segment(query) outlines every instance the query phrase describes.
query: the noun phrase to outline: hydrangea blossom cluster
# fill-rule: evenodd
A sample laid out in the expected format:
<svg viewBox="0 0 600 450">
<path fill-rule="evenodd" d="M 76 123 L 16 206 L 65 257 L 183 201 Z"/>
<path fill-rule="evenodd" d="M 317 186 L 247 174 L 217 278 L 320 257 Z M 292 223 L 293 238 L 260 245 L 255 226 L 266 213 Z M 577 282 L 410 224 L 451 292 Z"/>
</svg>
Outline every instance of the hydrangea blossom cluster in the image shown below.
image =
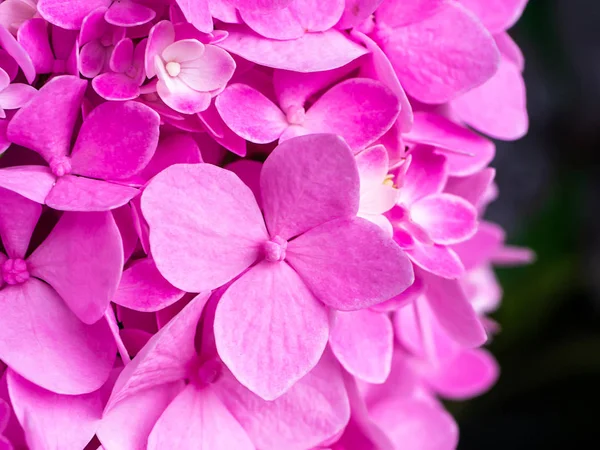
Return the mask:
<svg viewBox="0 0 600 450">
<path fill-rule="evenodd" d="M 520 16 L 527 0 L 6 0 L 0 3 L 0 252 L 0 449 L 132 449 L 283 450 L 453 449 L 458 443 L 458 428 L 440 400 L 472 398 L 492 387 L 498 375 L 497 363 L 483 346 L 499 327 L 487 316 L 499 306 L 501 294 L 492 266 L 530 262 L 530 251 L 507 246 L 502 228 L 483 219 L 486 207 L 495 197 L 492 138 L 508 140 L 520 138 L 528 128 L 521 52 L 506 32 Z"/>
</svg>

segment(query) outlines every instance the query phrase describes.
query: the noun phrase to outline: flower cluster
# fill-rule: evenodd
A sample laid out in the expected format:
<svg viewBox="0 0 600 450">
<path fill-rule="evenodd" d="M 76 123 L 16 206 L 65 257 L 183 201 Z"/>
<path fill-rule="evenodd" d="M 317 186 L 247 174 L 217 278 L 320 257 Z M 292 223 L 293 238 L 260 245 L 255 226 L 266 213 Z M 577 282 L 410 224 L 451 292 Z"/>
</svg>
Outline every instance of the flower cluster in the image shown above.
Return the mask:
<svg viewBox="0 0 600 450">
<path fill-rule="evenodd" d="M 281 450 L 452 449 L 458 442 L 458 429 L 440 399 L 465 399 L 485 392 L 498 378 L 498 364 L 482 347 L 498 327 L 487 315 L 498 307 L 501 294 L 491 266 L 530 262 L 530 251 L 506 246 L 502 228 L 481 218 L 495 194 L 492 138 L 515 140 L 527 131 L 522 54 L 506 32 L 520 16 L 525 0 L 7 0 L 0 8 L 0 449 L 130 449 Z"/>
</svg>

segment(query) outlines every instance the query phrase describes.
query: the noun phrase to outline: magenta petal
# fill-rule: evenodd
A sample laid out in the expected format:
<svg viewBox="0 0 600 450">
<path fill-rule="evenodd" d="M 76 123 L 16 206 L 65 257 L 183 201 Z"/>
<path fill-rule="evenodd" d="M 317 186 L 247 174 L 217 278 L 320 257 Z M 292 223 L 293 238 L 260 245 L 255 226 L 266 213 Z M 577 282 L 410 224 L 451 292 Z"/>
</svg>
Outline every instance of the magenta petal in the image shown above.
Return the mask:
<svg viewBox="0 0 600 450">
<path fill-rule="evenodd" d="M 33 87 L 27 84 L 19 83 L 12 83 L 3 90 L 0 94 L 0 106 L 4 109 L 17 109 L 23 106 L 36 96 L 38 91 Z"/>
<path fill-rule="evenodd" d="M 383 0 L 346 0 L 344 12 L 337 25 L 338 28 L 343 29 L 353 28 L 364 22 L 379 6 Z"/>
<path fill-rule="evenodd" d="M 65 448 L 84 448 L 94 435 L 102 415 L 104 395 L 103 389 L 84 395 L 60 395 L 41 388 L 31 383 L 9 369 L 7 379 L 8 387 L 15 414 L 25 431 L 29 445 L 33 448 L 47 448 L 58 442 Z"/>
<path fill-rule="evenodd" d="M 79 116 L 81 103 L 88 83 L 74 76 L 65 75 L 54 78 L 44 85 L 30 103 L 20 109 L 12 119 L 9 125 L 7 134 L 11 142 L 36 151 L 48 161 L 55 157 L 68 155 L 75 122 Z"/>
<path fill-rule="evenodd" d="M 73 150 L 71 163 L 74 173 L 95 178 L 114 180 L 125 179 L 134 175 L 146 166 L 155 152 L 158 142 L 160 117 L 154 110 L 138 102 L 127 102 L 123 103 L 107 102 L 95 108 L 87 117 L 82 126 Z M 122 136 L 128 136 L 125 141 Z"/>
<path fill-rule="evenodd" d="M 138 311 L 151 312 L 165 308 L 180 299 L 184 294 L 184 292 L 174 287 L 163 278 L 156 267 L 155 263 L 150 259 L 143 260 L 134 262 L 128 269 L 124 271 L 119 287 L 112 301 L 119 305 Z"/>
<path fill-rule="evenodd" d="M 213 31 L 213 23 L 209 6 L 210 2 L 207 0 L 177 0 L 177 3 L 181 9 L 187 21 L 190 23 L 200 31 L 205 33 L 209 33 Z"/>
<path fill-rule="evenodd" d="M 160 56 L 165 49 L 175 41 L 175 31 L 173 25 L 170 21 L 164 20 L 157 23 L 150 31 L 145 52 L 145 70 L 148 78 L 152 78 L 156 75 L 155 68 L 155 57 Z"/>
<path fill-rule="evenodd" d="M 383 383 L 387 378 L 390 372 L 394 341 L 394 336 L 391 322 L 387 314 L 374 312 L 369 310 L 347 312 L 338 312 L 330 334 L 329 343 L 334 354 L 346 370 L 358 378 L 370 383 Z"/>
<path fill-rule="evenodd" d="M 380 22 L 386 25 L 385 26 L 394 28 L 406 26 L 417 22 L 421 22 L 432 16 L 439 11 L 445 0 L 387 0 L 376 10 L 376 18 L 378 23 Z"/>
<path fill-rule="evenodd" d="M 136 99 L 140 94 L 140 89 L 138 83 L 134 80 L 126 75 L 121 73 L 104 73 L 95 77 L 92 81 L 92 85 L 97 94 L 105 99 L 111 101 L 123 101 Z"/>
<path fill-rule="evenodd" d="M 23 23 L 19 28 L 17 36 L 18 41 L 25 50 L 30 56 L 37 73 L 43 74 L 52 72 L 54 61 L 54 56 L 50 45 L 47 24 L 42 18 L 33 18 Z"/>
<path fill-rule="evenodd" d="M 51 191 L 56 181 L 56 177 L 52 174 L 48 168 L 44 166 L 16 166 L 0 170 L 0 187 L 10 190 L 38 203 L 43 204 Z"/>
<path fill-rule="evenodd" d="M 234 84 L 227 87 L 215 100 L 215 105 L 221 117 L 227 126 L 238 135 L 245 139 L 255 143 L 267 143 L 277 140 L 288 126 L 286 118 L 278 106 L 257 90 L 245 84 Z"/>
<path fill-rule="evenodd" d="M 242 427 L 219 399 L 211 387 L 200 388 L 190 383 L 171 403 L 157 421 L 148 438 L 148 450 L 179 449 L 226 449 L 253 450 L 255 447 Z"/>
<path fill-rule="evenodd" d="M 45 204 L 54 209 L 65 211 L 80 211 L 84 212 L 105 211 L 111 210 L 125 205 L 139 193 L 138 189 L 108 182 L 88 178 L 69 175 L 66 175 L 57 179 L 56 183 L 49 193 L 45 198 Z"/>
<path fill-rule="evenodd" d="M 105 21 L 115 26 L 128 27 L 132 27 L 142 25 L 151 21 L 156 16 L 156 12 L 150 8 L 132 1 L 118 1 L 112 3 L 105 14 Z"/>
<path fill-rule="evenodd" d="M 124 368 L 116 382 L 105 412 L 109 412 L 120 402 L 143 391 L 156 386 L 182 380 L 189 374 L 190 364 L 198 358 L 194 344 L 194 340 L 198 323 L 205 305 L 209 297 L 209 293 L 202 293 L 197 296 L 177 315 L 156 333 L 128 365 Z"/>
<path fill-rule="evenodd" d="M 0 46 L 11 56 L 12 56 L 24 73 L 27 80 L 30 84 L 34 81 L 36 74 L 35 68 L 30 56 L 21 44 L 20 45 L 10 32 L 0 25 Z"/>
<path fill-rule="evenodd" d="M 359 179 L 356 164 L 350 148 L 340 138 L 333 135 L 320 134 L 299 137 L 285 141 L 274 150 L 264 163 L 261 174 L 261 190 L 266 222 L 271 236 L 278 235 L 284 239 L 288 239 L 335 218 L 355 216 L 358 209 L 359 197 Z"/>
<path fill-rule="evenodd" d="M 475 235 L 470 239 L 452 247 L 457 252 L 467 271 L 474 269 L 489 262 L 502 247 L 505 239 L 505 231 L 499 226 L 489 222 L 481 222 Z"/>
<path fill-rule="evenodd" d="M 496 171 L 492 168 L 488 168 L 469 176 L 465 177 L 450 177 L 444 189 L 448 193 L 459 196 L 465 199 L 475 206 L 480 207 L 485 201 L 486 194 L 492 185 Z"/>
<path fill-rule="evenodd" d="M 220 299 L 216 311 L 214 327 L 217 350 L 222 360 L 242 384 L 265 400 L 273 400 L 282 395 L 317 364 L 326 346 L 329 330 L 327 309 L 315 298 L 295 271 L 285 262 L 274 263 L 263 261 L 249 270 L 230 286 Z"/>
<path fill-rule="evenodd" d="M 412 248 L 405 250 L 413 263 L 425 270 L 441 277 L 452 279 L 458 278 L 464 274 L 465 270 L 463 265 L 457 254 L 449 247 L 434 244 L 430 245 L 421 244 L 419 241 L 415 240 Z"/>
<path fill-rule="evenodd" d="M 358 78 L 345 81 L 335 86 L 324 94 L 307 112 L 304 126 L 313 133 L 331 133 L 341 135 L 354 151 L 363 149 L 383 135 L 393 124 L 397 119 L 400 109 L 399 101 L 392 91 L 379 82 L 374 80 Z"/>
<path fill-rule="evenodd" d="M 271 11 L 267 14 L 263 11 L 256 11 L 241 9 L 240 15 L 244 23 L 250 27 L 254 31 L 266 38 L 280 40 L 290 40 L 302 37 L 305 33 L 305 29 L 299 19 L 290 6 L 288 7 Z"/>
<path fill-rule="evenodd" d="M 414 280 L 412 265 L 406 255 L 394 241 L 390 239 L 380 227 L 362 218 L 344 218 L 330 221 L 307 232 L 289 242 L 287 250 L 287 260 L 298 272 L 318 299 L 335 309 L 348 311 L 362 309 L 387 300 L 399 294 L 410 286 Z"/>
<path fill-rule="evenodd" d="M 38 2 L 38 10 L 42 17 L 52 24 L 63 28 L 75 30 L 79 29 L 83 20 L 89 13 L 97 8 L 110 6 L 111 0 L 40 0 Z"/>
<path fill-rule="evenodd" d="M 40 205 L 16 193 L 0 188 L 0 237 L 7 254 L 13 259 L 18 258 L 23 260 L 28 248 L 31 236 L 41 214 L 42 210 Z"/>
<path fill-rule="evenodd" d="M 82 75 L 87 78 L 93 78 L 101 73 L 106 65 L 109 52 L 107 48 L 98 40 L 93 40 L 82 46 L 79 53 L 79 70 Z"/>
<path fill-rule="evenodd" d="M 245 388 L 229 374 L 224 374 L 214 386 L 218 395 L 244 428 L 258 449 L 265 450 L 320 448 L 319 444 L 339 432 L 347 424 L 350 413 L 348 398 L 339 366 L 329 353 L 325 353 L 320 362 L 305 376 L 280 397 L 272 401 L 264 401 Z"/>
<path fill-rule="evenodd" d="M 28 259 L 31 274 L 49 283 L 65 301 L 71 309 L 83 322 L 91 324 L 99 320 L 103 315 L 119 284 L 123 262 L 123 252 L 121 238 L 112 214 L 108 212 L 88 213 L 78 213 L 66 212 L 61 218 L 50 234 Z"/>
<path fill-rule="evenodd" d="M 488 29 L 491 33 L 495 34 L 504 31 L 513 26 L 521 15 L 527 3 L 527 0 L 460 0 L 461 3 L 475 14 Z"/>
<path fill-rule="evenodd" d="M 262 244 L 268 240 L 261 213 L 249 188 L 236 176 L 228 171 L 209 164 L 177 164 L 163 171 L 150 182 L 142 196 L 142 211 L 150 227 L 150 241 L 153 257 L 161 274 L 175 286 L 188 292 L 197 292 L 216 288 L 231 280 L 256 261 L 261 251 Z M 189 245 L 190 239 L 194 241 L 194 246 Z"/>
<path fill-rule="evenodd" d="M 437 154 L 429 147 L 419 146 L 414 148 L 410 155 L 410 161 L 404 164 L 409 164 L 408 168 L 404 174 L 399 173 L 399 182 L 402 186 L 399 190 L 399 198 L 398 203 L 407 207 L 419 200 L 430 195 L 440 193 L 444 187 L 448 178 L 446 167 L 446 160 L 445 156 Z"/>
<path fill-rule="evenodd" d="M 31 278 L 22 285 L 5 287 L 0 293 L 0 301 L 3 313 L 0 317 L 0 358 L 19 374 L 41 387 L 57 393 L 74 395 L 92 392 L 100 388 L 108 378 L 116 356 L 116 347 L 107 323 L 103 320 L 93 325 L 85 325 L 70 311 L 55 291 L 48 285 L 34 278 Z"/>
<path fill-rule="evenodd" d="M 265 38 L 255 33 L 244 25 L 224 24 L 223 29 L 229 33 L 228 37 L 218 45 L 231 53 L 236 54 L 248 60 L 264 66 L 301 72 L 311 72 L 335 69 L 348 63 L 367 53 L 366 49 L 352 41 L 339 31 L 332 29 L 325 32 L 315 33 L 307 33 L 297 39 L 289 41 L 278 41 Z"/>
<path fill-rule="evenodd" d="M 134 46 L 133 41 L 128 38 L 124 38 L 117 43 L 114 47 L 109 61 L 110 69 L 115 72 L 122 73 L 126 72 L 133 65 Z"/>
</svg>

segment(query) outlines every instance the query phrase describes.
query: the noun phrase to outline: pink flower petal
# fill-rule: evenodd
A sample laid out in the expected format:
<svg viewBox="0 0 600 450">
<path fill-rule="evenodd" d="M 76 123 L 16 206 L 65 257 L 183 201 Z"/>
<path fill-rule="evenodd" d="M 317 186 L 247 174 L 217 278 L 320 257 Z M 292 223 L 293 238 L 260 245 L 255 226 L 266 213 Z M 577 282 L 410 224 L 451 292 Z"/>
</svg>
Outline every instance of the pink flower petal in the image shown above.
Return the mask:
<svg viewBox="0 0 600 450">
<path fill-rule="evenodd" d="M 49 161 L 56 156 L 64 156 L 68 154 L 70 147 L 70 141 L 76 121 L 79 115 L 80 107 L 87 84 L 86 80 L 81 80 L 76 77 L 67 75 L 54 78 L 44 85 L 30 103 L 19 110 L 9 124 L 7 133 L 10 140 L 17 144 L 36 151 Z M 60 110 L 60 114 L 55 113 Z"/>
<path fill-rule="evenodd" d="M 228 37 L 217 45 L 232 53 L 238 55 L 248 60 L 264 66 L 301 72 L 309 72 L 329 70 L 340 67 L 367 53 L 366 49 L 352 41 L 339 31 L 332 29 L 325 32 L 315 33 L 306 33 L 300 38 L 290 41 L 279 41 L 267 39 L 255 33 L 244 25 L 224 24 L 223 29 L 229 33 Z"/>
<path fill-rule="evenodd" d="M 148 438 L 148 450 L 177 449 L 197 448 L 202 449 L 228 449 L 253 450 L 255 447 L 242 427 L 218 398 L 211 387 L 200 388 L 190 383 L 171 403 L 157 421 Z"/>
<path fill-rule="evenodd" d="M 251 11 L 262 11 L 264 12 L 276 10 L 283 8 L 289 5 L 293 0 L 227 0 L 227 2 L 239 9 L 243 9 Z"/>
<path fill-rule="evenodd" d="M 374 312 L 369 310 L 347 312 L 338 312 L 331 330 L 329 341 L 333 353 L 347 371 L 354 376 L 369 383 L 383 383 L 387 378 L 390 372 L 394 341 L 394 336 L 391 322 L 387 314 Z"/>
<path fill-rule="evenodd" d="M 360 194 L 359 215 L 363 216 L 368 215 L 380 215 L 390 210 L 395 204 L 398 197 L 398 190 L 394 187 L 384 182 L 388 173 L 389 161 L 387 152 L 384 146 L 377 145 L 363 151 L 356 156 L 356 161 L 359 173 L 360 181 Z"/>
<path fill-rule="evenodd" d="M 497 45 L 503 57 L 515 65 L 522 72 L 525 66 L 525 61 L 524 56 L 521 50 L 517 44 L 508 33 L 504 32 L 494 35 L 494 37 Z"/>
<path fill-rule="evenodd" d="M 179 78 L 174 78 L 170 80 L 159 80 L 157 84 L 157 93 L 167 106 L 180 113 L 185 114 L 195 114 L 204 111 L 209 107 L 211 99 L 211 94 L 204 92 L 199 92 L 192 89 Z"/>
<path fill-rule="evenodd" d="M 156 16 L 156 12 L 152 9 L 146 6 L 127 0 L 123 0 L 121 1 L 113 2 L 105 14 L 105 20 L 112 25 L 124 27 L 132 27 L 142 25 L 151 21 Z"/>
<path fill-rule="evenodd" d="M 13 57 L 9 55 L 6 51 L 0 49 L 0 67 L 8 74 L 11 81 L 15 79 L 19 71 L 19 67 Z M 0 6 L 6 4 L 4 1 Z M 15 0 L 19 2 L 21 0 Z"/>
<path fill-rule="evenodd" d="M 69 175 L 66 175 L 57 179 L 54 186 L 45 198 L 45 204 L 56 210 L 67 211 L 95 212 L 111 210 L 125 205 L 139 193 L 138 189 L 118 184 L 88 178 Z"/>
<path fill-rule="evenodd" d="M 219 356 L 240 382 L 254 393 L 267 400 L 273 400 L 285 393 L 291 386 L 309 372 L 319 361 L 327 343 L 329 327 L 327 309 L 315 298 L 295 271 L 286 262 L 274 263 L 263 261 L 252 268 L 231 285 L 223 295 L 217 306 L 214 326 L 216 343 Z"/>
<path fill-rule="evenodd" d="M 34 81 L 36 74 L 35 68 L 29 55 L 22 45 L 18 43 L 11 33 L 2 26 L 0 24 L 0 45 L 17 63 L 22 70 L 27 80 L 30 84 Z"/>
<path fill-rule="evenodd" d="M 99 320 L 103 315 L 118 287 L 123 263 L 123 254 L 121 237 L 111 213 L 106 212 L 96 213 L 74 213 L 68 212 L 63 214 L 55 227 L 46 239 L 28 259 L 31 274 L 49 283 L 58 293 L 75 314 L 84 322 L 90 324 Z"/>
<path fill-rule="evenodd" d="M 81 46 L 91 41 L 101 39 L 106 34 L 110 33 L 111 28 L 107 23 L 104 18 L 107 8 L 105 7 L 98 7 L 98 8 L 90 12 L 82 21 L 78 39 L 78 45 Z"/>
<path fill-rule="evenodd" d="M 44 166 L 17 166 L 7 168 L 0 170 L 0 187 L 13 191 L 37 203 L 43 204 L 56 181 L 56 177 L 52 174 L 48 168 Z"/>
<path fill-rule="evenodd" d="M 262 250 L 262 245 L 268 238 L 260 211 L 250 189 L 231 172 L 208 164 L 189 165 L 179 164 L 166 169 L 154 178 L 146 188 L 142 196 L 142 211 L 151 229 L 150 240 L 153 256 L 161 274 L 175 286 L 188 292 L 197 292 L 216 288 L 231 280 L 256 261 Z M 194 246 L 189 245 L 190 239 L 194 241 Z"/>
<path fill-rule="evenodd" d="M 346 0 L 344 12 L 337 25 L 338 28 L 345 29 L 353 28 L 364 22 L 379 6 L 383 0 Z"/>
<path fill-rule="evenodd" d="M 291 40 L 300 38 L 304 35 L 305 29 L 298 17 L 294 12 L 291 6 L 298 2 L 293 2 L 290 6 L 280 9 L 273 10 L 266 13 L 260 10 L 251 10 L 241 9 L 239 13 L 244 23 L 257 33 L 262 36 L 269 39 L 284 40 Z"/>
<path fill-rule="evenodd" d="M 156 75 L 155 68 L 155 57 L 160 56 L 165 49 L 175 41 L 175 31 L 171 21 L 164 20 L 157 23 L 150 31 L 145 52 L 145 70 L 148 78 L 152 78 Z"/>
<path fill-rule="evenodd" d="M 10 191 L 0 188 L 0 237 L 5 250 L 9 257 L 13 259 L 24 259 L 28 248 L 31 236 L 41 214 L 42 210 L 40 205 L 22 196 Z"/>
<path fill-rule="evenodd" d="M 474 13 L 488 29 L 491 33 L 495 34 L 506 30 L 514 25 L 521 15 L 524 9 L 527 4 L 527 0 L 459 0 L 463 5 Z"/>
<path fill-rule="evenodd" d="M 317 133 L 331 133 L 341 135 L 353 150 L 361 150 L 378 139 L 391 127 L 398 117 L 400 106 L 398 99 L 388 88 L 378 81 L 367 79 L 351 79 L 343 82 L 335 86 L 324 94 L 307 112 L 304 126 L 312 132 Z"/>
<path fill-rule="evenodd" d="M 448 193 L 460 196 L 460 197 L 464 198 L 476 207 L 480 207 L 484 203 L 485 197 L 494 180 L 496 171 L 492 168 L 488 168 L 469 176 L 465 177 L 450 177 L 444 189 Z"/>
<path fill-rule="evenodd" d="M 489 262 L 493 257 L 502 247 L 505 237 L 505 231 L 499 226 L 490 222 L 481 222 L 475 235 L 468 240 L 457 245 L 453 246 L 454 251 L 458 254 L 467 271 L 474 269 Z"/>
<path fill-rule="evenodd" d="M 20 108 L 29 102 L 33 98 L 35 97 L 38 91 L 33 87 L 29 85 L 20 83 L 12 83 L 0 92 L 0 106 L 4 109 L 16 109 Z"/>
<path fill-rule="evenodd" d="M 288 239 L 326 222 L 339 217 L 350 217 L 357 214 L 359 198 L 359 179 L 355 161 L 349 148 L 340 138 L 333 135 L 320 134 L 299 137 L 286 141 L 278 146 L 267 159 L 263 166 L 261 174 L 261 190 L 266 222 L 271 236 L 278 235 L 284 239 Z"/>
<path fill-rule="evenodd" d="M 423 21 L 436 14 L 441 8 L 446 0 L 389 0 L 382 3 L 376 12 L 376 18 L 378 23 L 380 22 L 391 28 L 402 27 Z"/>
<path fill-rule="evenodd" d="M 426 19 L 403 27 L 391 29 L 379 36 L 383 48 L 395 69 L 399 79 L 409 95 L 424 103 L 444 103 L 473 88 L 482 84 L 496 72 L 499 59 L 499 53 L 492 37 L 476 18 L 464 8 L 454 2 L 445 2 L 434 15 Z"/>
<path fill-rule="evenodd" d="M 73 150 L 71 163 L 74 173 L 100 179 L 118 180 L 130 177 L 145 167 L 152 157 L 156 149 L 158 142 L 160 117 L 154 110 L 138 102 L 131 102 L 119 103 L 107 102 L 95 108 L 83 123 Z M 127 139 L 122 138 L 127 135 Z"/>
<path fill-rule="evenodd" d="M 133 63 L 134 45 L 132 40 L 128 38 L 124 38 L 117 43 L 114 48 L 110 57 L 109 64 L 112 71 L 120 73 L 125 73 L 131 67 Z"/>
<path fill-rule="evenodd" d="M 109 7 L 111 0 L 39 0 L 38 3 L 38 11 L 43 18 L 54 25 L 67 29 L 74 30 L 79 29 L 84 18 L 92 11 L 100 7 Z"/>
<path fill-rule="evenodd" d="M 458 278 L 463 275 L 465 271 L 464 267 L 457 254 L 453 250 L 448 247 L 434 244 L 432 245 L 426 245 L 414 240 L 414 246 L 405 250 L 413 263 L 425 270 L 441 277 L 452 279 Z"/>
<path fill-rule="evenodd" d="M 94 78 L 92 81 L 92 85 L 97 94 L 105 99 L 111 101 L 124 101 L 136 99 L 140 94 L 140 89 L 138 83 L 134 80 L 126 75 L 121 73 L 102 73 Z"/>
<path fill-rule="evenodd" d="M 206 92 L 224 88 L 233 75 L 236 67 L 235 61 L 225 50 L 213 45 L 207 45 L 202 55 L 198 58 L 191 61 L 186 61 L 181 64 L 181 71 L 178 77 L 191 88 L 197 91 Z"/>
<path fill-rule="evenodd" d="M 9 369 L 7 378 L 8 386 L 15 414 L 25 430 L 28 443 L 32 448 L 48 448 L 59 442 L 66 448 L 84 448 L 94 435 L 102 414 L 105 393 L 103 389 L 84 395 L 60 395 L 41 388 L 24 379 L 15 372 Z"/>
<path fill-rule="evenodd" d="M 177 3 L 181 9 L 187 21 L 199 30 L 205 33 L 209 33 L 213 31 L 213 23 L 209 7 L 211 2 L 207 0 L 177 0 Z"/>
<path fill-rule="evenodd" d="M 87 78 L 93 78 L 101 73 L 106 65 L 109 54 L 109 51 L 98 40 L 94 40 L 84 45 L 80 50 L 79 59 L 79 70 L 82 75 Z"/>
<path fill-rule="evenodd" d="M 410 155 L 410 162 L 406 162 L 408 168 L 404 174 L 398 173 L 398 183 L 400 183 L 398 204 L 408 206 L 421 199 L 427 196 L 441 192 L 447 180 L 446 160 L 445 156 L 434 153 L 430 148 L 420 146 L 414 148 Z"/>
<path fill-rule="evenodd" d="M 18 41 L 31 58 L 36 72 L 42 74 L 47 73 L 51 73 L 54 65 L 54 56 L 51 48 L 48 33 L 47 24 L 42 18 L 33 18 L 23 23 L 19 28 L 17 35 Z"/>
<path fill-rule="evenodd" d="M 36 4 L 28 0 L 5 0 L 0 5 L 0 24 L 9 31 L 15 35 L 22 24 L 33 17 L 36 13 Z"/>
<path fill-rule="evenodd" d="M 108 378 L 116 355 L 116 348 L 108 324 L 103 320 L 93 325 L 85 325 L 70 311 L 55 291 L 48 285 L 34 278 L 30 278 L 24 284 L 6 287 L 0 290 L 0 302 L 3 306 L 3 313 L 0 317 L 0 356 L 11 368 L 30 381 L 45 389 L 58 393 L 74 395 L 92 392 L 100 388 Z"/>
</svg>

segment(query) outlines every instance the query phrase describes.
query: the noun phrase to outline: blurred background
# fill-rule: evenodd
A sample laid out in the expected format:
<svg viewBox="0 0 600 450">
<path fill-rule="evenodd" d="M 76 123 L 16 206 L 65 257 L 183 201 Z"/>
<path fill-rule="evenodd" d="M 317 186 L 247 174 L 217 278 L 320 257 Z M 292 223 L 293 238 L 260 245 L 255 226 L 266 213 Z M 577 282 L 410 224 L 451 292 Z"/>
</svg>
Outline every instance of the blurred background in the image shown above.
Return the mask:
<svg viewBox="0 0 600 450">
<path fill-rule="evenodd" d="M 505 293 L 503 307 L 493 316 L 503 327 L 490 346 L 502 369 L 500 380 L 492 391 L 471 401 L 447 405 L 459 422 L 461 433 L 460 450 L 588 448 L 590 442 L 597 446 L 600 397 L 600 219 L 600 0 L 531 0 L 522 18 L 510 32 L 526 56 L 525 78 L 528 90 L 528 106 L 531 124 L 528 136 L 518 142 L 499 143 L 495 162 L 500 198 L 489 208 L 487 218 L 506 227 L 510 243 L 530 247 L 538 254 L 537 262 L 533 266 L 497 270 Z"/>
</svg>

